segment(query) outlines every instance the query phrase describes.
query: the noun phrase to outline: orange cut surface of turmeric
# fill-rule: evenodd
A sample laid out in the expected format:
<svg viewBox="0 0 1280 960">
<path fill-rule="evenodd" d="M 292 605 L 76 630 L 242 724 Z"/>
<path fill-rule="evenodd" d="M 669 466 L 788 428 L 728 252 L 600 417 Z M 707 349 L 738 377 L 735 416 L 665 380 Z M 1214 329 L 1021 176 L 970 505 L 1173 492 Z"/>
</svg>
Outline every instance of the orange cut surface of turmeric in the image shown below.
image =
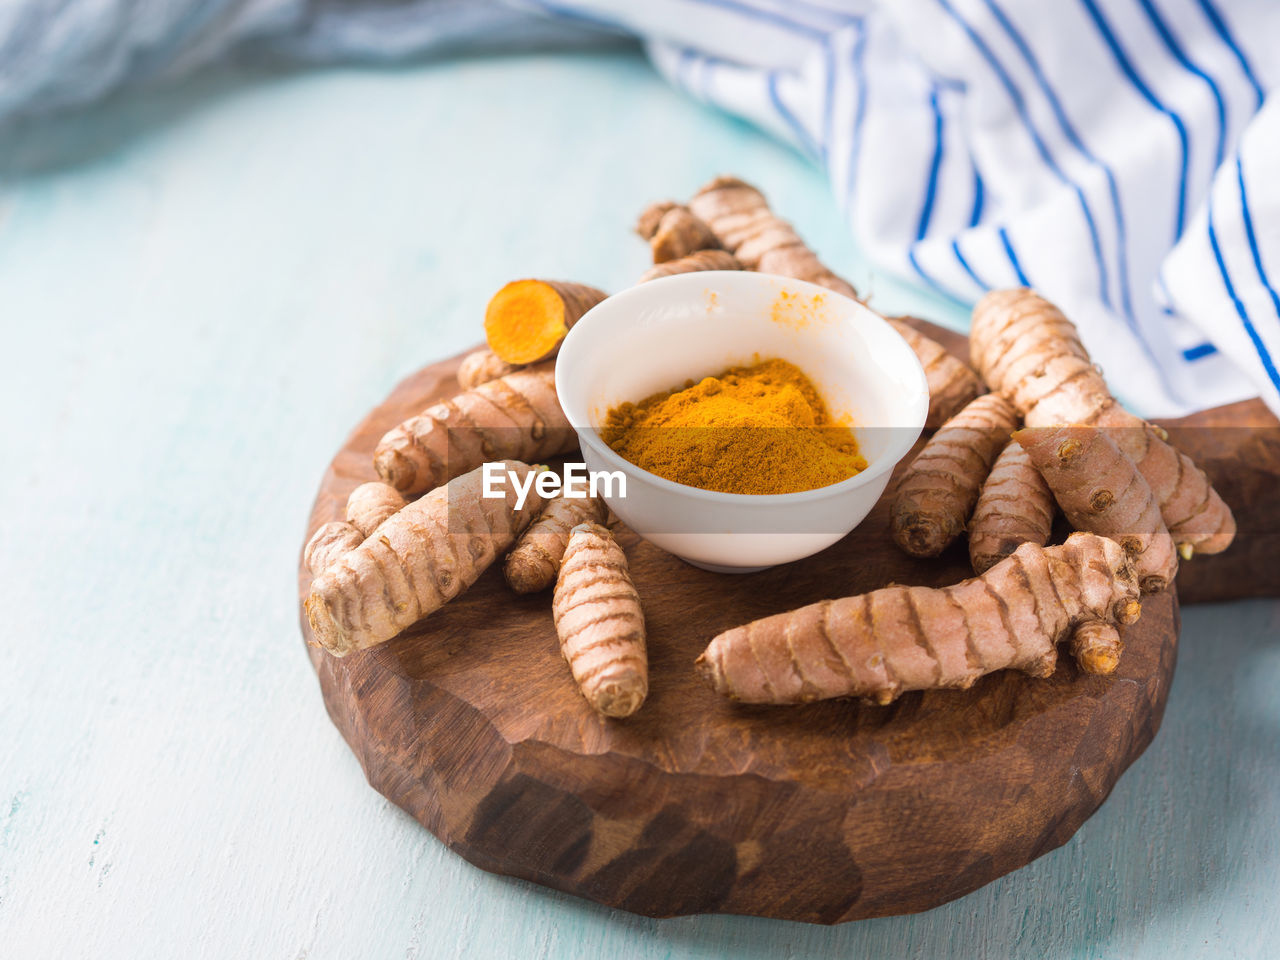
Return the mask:
<svg viewBox="0 0 1280 960">
<path fill-rule="evenodd" d="M 607 444 L 628 461 L 670 481 L 714 491 L 743 494 L 782 494 L 814 489 L 849 479 L 867 467 L 852 430 L 834 420 L 816 386 L 797 366 L 780 359 L 769 359 L 750 366 L 731 368 L 716 376 L 609 410 L 601 435 Z"/>
<path fill-rule="evenodd" d="M 486 309 L 485 328 L 489 348 L 501 360 L 513 365 L 526 365 L 549 359 L 555 355 L 568 331 L 586 312 L 606 298 L 605 292 L 584 284 L 567 281 L 527 279 L 509 282 L 493 296 Z"/>
<path fill-rule="evenodd" d="M 493 297 L 487 312 L 486 332 L 491 346 L 501 358 L 511 363 L 530 363 L 547 354 L 567 332 L 564 304 L 553 287 L 538 280 L 521 280 L 508 284 Z M 495 317 L 502 317 L 501 324 L 494 322 Z"/>
</svg>

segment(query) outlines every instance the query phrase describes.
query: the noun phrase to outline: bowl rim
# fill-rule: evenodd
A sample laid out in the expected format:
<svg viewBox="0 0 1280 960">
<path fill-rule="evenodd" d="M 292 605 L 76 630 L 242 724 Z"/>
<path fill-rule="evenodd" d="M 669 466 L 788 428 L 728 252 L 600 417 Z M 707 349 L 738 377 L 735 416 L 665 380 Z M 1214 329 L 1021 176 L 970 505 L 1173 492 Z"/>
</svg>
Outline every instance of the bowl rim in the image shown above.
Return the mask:
<svg viewBox="0 0 1280 960">
<path fill-rule="evenodd" d="M 766 507 L 780 507 L 836 497 L 868 485 L 902 461 L 923 431 L 927 418 L 930 395 L 926 375 L 918 357 L 906 341 L 885 318 L 862 302 L 824 286 L 780 275 L 750 271 L 716 270 L 674 275 L 638 284 L 610 296 L 586 312 L 573 326 L 562 342 L 555 368 L 556 391 L 566 415 L 582 443 L 590 446 L 597 455 L 662 490 L 694 499 L 738 506 L 749 504 Z M 733 284 L 761 287 L 781 282 L 805 292 L 831 297 L 852 310 L 852 315 L 883 326 L 901 346 L 918 386 L 916 408 L 912 421 L 919 425 L 901 427 L 904 436 L 884 455 L 853 476 L 832 484 L 808 490 L 777 494 L 748 494 L 714 491 L 670 480 L 645 469 L 621 456 L 604 442 L 584 410 L 570 410 L 565 401 L 566 370 L 573 366 L 575 337 L 579 330 L 601 322 L 601 317 L 637 297 L 652 298 L 653 292 L 670 290 L 672 302 L 685 300 L 682 287 L 697 288 L 700 296 L 709 278 Z M 571 362 L 563 363 L 567 354 Z"/>
</svg>

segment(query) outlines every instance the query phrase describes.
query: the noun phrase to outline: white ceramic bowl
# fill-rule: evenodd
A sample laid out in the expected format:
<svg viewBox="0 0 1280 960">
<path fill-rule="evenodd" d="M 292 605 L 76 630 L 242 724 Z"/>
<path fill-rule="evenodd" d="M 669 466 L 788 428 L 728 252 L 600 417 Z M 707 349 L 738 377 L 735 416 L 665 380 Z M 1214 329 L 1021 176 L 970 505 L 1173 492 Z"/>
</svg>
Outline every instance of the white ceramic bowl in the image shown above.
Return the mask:
<svg viewBox="0 0 1280 960">
<path fill-rule="evenodd" d="M 627 496 L 606 496 L 609 506 L 633 530 L 660 547 L 700 567 L 727 572 L 746 572 L 807 557 L 838 541 L 864 519 L 883 492 L 895 465 L 910 449 L 925 424 L 929 393 L 921 364 L 904 340 L 878 315 L 856 301 L 814 284 L 758 273 L 729 271 L 691 273 L 647 282 L 608 298 L 581 318 L 566 337 L 557 361 L 556 382 L 561 404 L 578 433 L 587 470 L 623 471 Z M 791 361 L 815 381 L 834 417 L 849 415 L 868 468 L 852 478 L 815 490 L 777 495 L 727 494 L 678 484 L 637 467 L 610 449 L 597 434 L 610 408 L 719 373 L 729 367 L 774 358 Z"/>
</svg>

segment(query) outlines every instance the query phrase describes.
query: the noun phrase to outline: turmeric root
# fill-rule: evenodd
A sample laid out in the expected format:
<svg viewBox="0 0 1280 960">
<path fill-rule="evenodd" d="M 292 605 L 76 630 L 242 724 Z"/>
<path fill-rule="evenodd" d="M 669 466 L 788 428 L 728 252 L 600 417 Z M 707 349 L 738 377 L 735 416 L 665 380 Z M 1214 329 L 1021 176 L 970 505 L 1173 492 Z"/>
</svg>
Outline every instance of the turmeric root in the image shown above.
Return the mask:
<svg viewBox="0 0 1280 960">
<path fill-rule="evenodd" d="M 349 522 L 333 521 L 321 525 L 310 538 L 304 549 L 304 561 L 313 576 L 317 576 L 333 565 L 336 560 L 362 543 L 365 538 L 361 531 Z"/>
<path fill-rule="evenodd" d="M 510 282 L 495 294 L 486 308 L 485 328 L 488 345 L 499 358 L 513 365 L 533 364 L 553 357 L 570 328 L 590 309 L 605 299 L 607 294 L 595 288 L 574 282 L 527 279 Z"/>
<path fill-rule="evenodd" d="M 988 394 L 974 400 L 938 430 L 904 472 L 895 490 L 891 513 L 891 529 L 894 540 L 909 555 L 917 557 L 938 556 L 964 528 L 994 461 L 1008 441 L 1017 424 L 1016 412 L 1001 396 Z"/>
<path fill-rule="evenodd" d="M 675 207 L 682 206 L 671 200 L 664 200 L 652 203 L 643 210 L 638 218 L 634 228 L 636 233 L 643 239 L 647 241 L 651 239 L 656 232 L 664 215 Z"/>
<path fill-rule="evenodd" d="M 1030 542 L 1043 547 L 1051 535 L 1055 506 L 1053 495 L 1044 479 L 1018 443 L 1010 442 L 996 460 L 980 493 L 969 524 L 969 546 L 971 562 L 975 573 L 981 574 L 1013 552 L 1021 543 Z"/>
<path fill-rule="evenodd" d="M 393 487 L 380 481 L 371 481 L 356 487 L 349 496 L 346 508 L 347 521 L 357 529 L 364 537 L 368 537 L 379 525 L 406 505 L 406 499 Z"/>
<path fill-rule="evenodd" d="M 427 491 L 488 461 L 501 459 L 540 460 L 576 448 L 576 435 L 563 412 L 555 392 L 554 365 L 544 364 L 524 370 L 519 370 L 433 406 L 389 431 L 375 449 L 374 462 L 379 476 L 406 496 Z"/>
<path fill-rule="evenodd" d="M 517 510 L 514 484 L 508 482 L 505 498 L 482 498 L 482 469 L 478 468 L 404 507 L 358 547 L 346 553 L 314 580 L 304 606 L 316 642 L 337 657 L 383 643 L 465 591 L 534 519 L 544 503 L 531 483 L 522 507 Z M 536 469 L 517 461 L 506 461 L 502 467 L 521 483 Z"/>
<path fill-rule="evenodd" d="M 1087 673 L 1098 675 L 1108 675 L 1116 670 L 1123 647 L 1123 641 L 1116 626 L 1101 620 L 1083 622 L 1077 627 L 1069 642 L 1069 650 L 1082 670 Z"/>
<path fill-rule="evenodd" d="M 347 520 L 328 522 L 319 527 L 304 549 L 304 561 L 313 576 L 317 576 L 333 565 L 338 559 L 361 544 L 381 522 L 404 506 L 406 501 L 395 489 L 381 482 L 370 482 L 358 486 L 349 496 L 346 511 Z"/>
<path fill-rule="evenodd" d="M 720 243 L 707 224 L 682 205 L 663 202 L 652 206 L 642 213 L 637 223 L 637 232 L 650 243 L 653 262 L 659 264 L 679 259 L 699 251 L 720 248 Z"/>
<path fill-rule="evenodd" d="M 924 335 L 908 324 L 905 317 L 892 317 L 885 319 L 907 342 L 923 366 L 930 393 L 930 404 L 925 428 L 936 428 L 956 414 L 975 398 L 986 392 L 983 382 L 970 367 L 955 357 L 936 341 Z"/>
<path fill-rule="evenodd" d="M 761 191 L 737 178 L 721 176 L 704 186 L 690 202 L 690 211 L 707 224 L 722 246 L 739 260 L 745 269 L 786 276 L 815 283 L 855 299 L 858 294 L 853 286 L 821 262 L 789 224 L 773 215 Z M 948 353 L 944 347 L 896 318 L 891 323 L 918 356 L 925 370 L 930 393 L 930 405 L 927 426 L 936 427 L 956 414 L 971 400 L 983 392 L 981 381 L 968 366 Z"/>
<path fill-rule="evenodd" d="M 1132 624 L 1140 614 L 1139 588 L 1128 556 L 1116 542 L 1089 533 L 1075 533 L 1061 546 L 1043 548 L 1028 542 L 982 575 L 945 588 L 891 586 L 858 596 L 817 603 L 726 631 L 714 638 L 697 662 L 698 670 L 717 692 L 747 703 L 794 704 L 829 698 L 857 696 L 885 705 L 907 690 L 970 687 L 979 677 L 1003 669 L 1017 669 L 1036 677 L 1048 677 L 1055 669 L 1058 643 L 1071 638 L 1087 623 L 1084 646 L 1099 634 L 1095 624 Z"/>
<path fill-rule="evenodd" d="M 457 381 L 462 389 L 469 390 L 515 371 L 521 368 L 503 360 L 487 348 L 472 352 L 463 359 L 457 372 Z"/>
<path fill-rule="evenodd" d="M 584 697 L 600 714 L 618 718 L 630 716 L 639 708 L 649 691 L 644 619 L 639 598 L 629 574 L 625 555 L 608 530 L 599 524 L 587 523 L 572 528 L 555 588 L 553 614 L 563 654 Z"/>
<path fill-rule="evenodd" d="M 1013 435 L 1044 478 L 1073 527 L 1115 539 L 1130 555 L 1143 593 L 1163 591 L 1177 572 L 1178 554 L 1150 488 L 1132 462 L 1108 435 L 1094 427 L 1076 425 L 1056 427 L 1024 428 Z"/>
<path fill-rule="evenodd" d="M 744 269 L 741 263 L 729 252 L 718 250 L 702 250 L 677 259 L 654 265 L 639 277 L 639 283 L 674 275 L 686 273 L 719 270 L 740 270 Z"/>
<path fill-rule="evenodd" d="M 786 276 L 815 283 L 856 299 L 854 287 L 824 265 L 789 224 L 772 213 L 763 194 L 753 186 L 733 177 L 720 176 L 701 188 L 688 205 L 690 212 L 707 224 L 722 246 L 740 260 L 746 269 Z"/>
<path fill-rule="evenodd" d="M 1105 428 L 1135 464 L 1154 494 L 1167 527 L 1185 558 L 1193 552 L 1208 554 L 1221 552 L 1233 541 L 1236 527 L 1232 513 L 1194 462 L 1167 443 L 1152 426 L 1127 411 L 1113 398 L 1100 371 L 1093 364 L 1073 324 L 1053 305 L 1026 288 L 991 292 L 975 306 L 970 337 L 972 362 L 990 386 L 1013 402 L 1030 428 L 1073 422 Z"/>
<path fill-rule="evenodd" d="M 603 524 L 606 518 L 606 506 L 598 497 L 571 498 L 558 494 L 548 501 L 540 516 L 524 533 L 506 558 L 504 572 L 508 583 L 516 593 L 523 594 L 538 592 L 551 586 L 556 580 L 572 529 L 578 525 L 590 523 Z"/>
</svg>

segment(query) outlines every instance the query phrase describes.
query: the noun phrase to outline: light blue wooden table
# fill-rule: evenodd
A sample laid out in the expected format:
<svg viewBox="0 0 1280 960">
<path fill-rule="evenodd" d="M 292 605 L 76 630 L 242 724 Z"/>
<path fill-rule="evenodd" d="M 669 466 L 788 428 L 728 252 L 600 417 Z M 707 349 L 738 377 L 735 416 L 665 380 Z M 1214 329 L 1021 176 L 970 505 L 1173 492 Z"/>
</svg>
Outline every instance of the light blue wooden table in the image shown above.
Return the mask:
<svg viewBox="0 0 1280 960">
<path fill-rule="evenodd" d="M 957 309 L 869 272 L 848 240 L 819 175 L 787 150 L 668 91 L 637 56 L 482 59 L 396 72 L 226 73 L 20 130 L 0 143 L 0 414 L 3 418 L 0 717 L 0 956 L 27 958 L 300 958 L 1087 957 L 1280 956 L 1280 603 L 1256 602 L 1187 611 L 1180 664 L 1162 733 L 1096 817 L 1064 848 L 964 899 L 924 915 L 823 928 L 724 916 L 652 922 L 473 869 L 371 789 L 327 717 L 297 634 L 293 571 L 318 475 L 348 428 L 405 373 L 477 341 L 482 305 L 502 282 L 519 275 L 568 276 L 616 289 L 644 267 L 644 248 L 626 229 L 647 200 L 688 193 L 716 171 L 735 171 L 764 185 L 780 210 L 882 307 L 961 323 Z"/>
</svg>

